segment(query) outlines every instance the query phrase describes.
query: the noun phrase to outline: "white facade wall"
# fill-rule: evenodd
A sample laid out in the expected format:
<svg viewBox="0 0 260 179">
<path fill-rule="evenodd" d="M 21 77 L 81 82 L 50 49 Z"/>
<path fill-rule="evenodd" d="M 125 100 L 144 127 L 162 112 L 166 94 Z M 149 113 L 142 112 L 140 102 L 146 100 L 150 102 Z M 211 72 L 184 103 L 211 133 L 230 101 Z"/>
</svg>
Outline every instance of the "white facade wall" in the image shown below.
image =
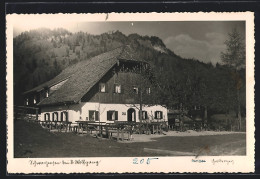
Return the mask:
<svg viewBox="0 0 260 179">
<path fill-rule="evenodd" d="M 58 117 L 60 121 L 61 112 L 65 111 L 68 112 L 68 116 L 69 120 L 70 121 L 74 123 L 76 121 L 83 120 L 84 121 L 89 120 L 89 110 L 99 111 L 100 115 L 100 122 L 107 122 L 109 123 L 114 121 L 107 121 L 107 111 L 118 111 L 118 121 L 127 121 L 127 116 L 128 118 L 127 111 L 130 107 L 131 108 L 135 109 L 136 113 L 136 122 L 139 122 L 139 106 L 138 104 L 134 105 L 130 104 L 109 104 L 97 103 L 85 102 L 87 103 L 74 104 L 72 105 L 52 107 L 42 107 L 41 118 L 42 122 L 44 119 L 44 114 L 46 113 L 50 113 L 51 121 L 52 119 L 52 113 L 54 112 L 58 112 Z M 160 105 L 156 105 L 152 106 L 143 106 L 143 111 L 147 111 L 148 116 L 149 120 L 153 120 L 154 119 L 155 111 L 162 111 L 163 113 L 163 119 L 160 121 L 168 121 L 167 112 L 167 108 L 164 107 Z"/>
</svg>

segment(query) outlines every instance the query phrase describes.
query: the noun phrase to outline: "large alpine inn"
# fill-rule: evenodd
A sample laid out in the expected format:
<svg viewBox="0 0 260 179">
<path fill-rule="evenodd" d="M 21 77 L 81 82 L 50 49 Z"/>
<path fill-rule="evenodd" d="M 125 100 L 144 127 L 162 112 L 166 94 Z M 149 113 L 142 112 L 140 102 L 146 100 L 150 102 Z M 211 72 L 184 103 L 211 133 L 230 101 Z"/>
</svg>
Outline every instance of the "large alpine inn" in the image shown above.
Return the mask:
<svg viewBox="0 0 260 179">
<path fill-rule="evenodd" d="M 74 123 L 77 121 L 88 121 L 108 123 L 113 123 L 116 121 L 136 122 L 149 121 L 168 121 L 167 116 L 167 108 L 161 105 L 144 101 L 152 97 L 153 90 L 147 84 L 141 87 L 144 89 L 141 97 L 140 81 L 143 77 L 139 70 L 149 67 L 149 64 L 137 58 L 132 48 L 128 46 L 123 46 L 99 55 L 87 60 L 81 61 L 65 69 L 58 75 L 54 78 L 24 93 L 25 106 L 37 106 L 40 110 L 40 116 L 39 120 L 44 121 L 65 121 Z M 140 101 L 140 97 L 144 99 L 143 101 Z"/>
</svg>

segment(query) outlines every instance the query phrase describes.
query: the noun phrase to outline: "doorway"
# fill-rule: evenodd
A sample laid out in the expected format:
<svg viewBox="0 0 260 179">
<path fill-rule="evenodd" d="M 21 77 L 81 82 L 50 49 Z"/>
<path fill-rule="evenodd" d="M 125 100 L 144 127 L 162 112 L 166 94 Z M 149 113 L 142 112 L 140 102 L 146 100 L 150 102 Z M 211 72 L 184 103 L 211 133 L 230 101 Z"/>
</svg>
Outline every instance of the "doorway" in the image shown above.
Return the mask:
<svg viewBox="0 0 260 179">
<path fill-rule="evenodd" d="M 130 107 L 127 111 L 127 118 L 128 122 L 135 122 L 136 120 L 136 113 L 135 109 L 131 108 Z"/>
</svg>

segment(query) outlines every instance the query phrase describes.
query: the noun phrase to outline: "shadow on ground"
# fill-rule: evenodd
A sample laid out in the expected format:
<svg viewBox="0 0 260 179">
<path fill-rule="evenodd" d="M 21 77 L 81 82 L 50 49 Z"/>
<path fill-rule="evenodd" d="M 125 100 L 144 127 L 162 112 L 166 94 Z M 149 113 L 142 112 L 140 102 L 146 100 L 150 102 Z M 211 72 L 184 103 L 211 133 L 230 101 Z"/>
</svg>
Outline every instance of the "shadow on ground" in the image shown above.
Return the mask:
<svg viewBox="0 0 260 179">
<path fill-rule="evenodd" d="M 217 156 L 224 155 L 246 155 L 246 137 L 245 133 L 230 134 L 222 135 L 189 136 L 182 136 L 184 137 L 175 136 L 155 137 L 151 142 L 122 143 L 112 140 L 95 138 L 91 136 L 82 135 L 82 136 L 72 133 L 52 133 L 43 128 L 38 124 L 25 122 L 27 121 L 14 121 L 14 157 L 19 158 L 41 158 L 64 157 L 112 157 L 155 156 L 168 156 L 203 155 L 213 155 Z"/>
</svg>

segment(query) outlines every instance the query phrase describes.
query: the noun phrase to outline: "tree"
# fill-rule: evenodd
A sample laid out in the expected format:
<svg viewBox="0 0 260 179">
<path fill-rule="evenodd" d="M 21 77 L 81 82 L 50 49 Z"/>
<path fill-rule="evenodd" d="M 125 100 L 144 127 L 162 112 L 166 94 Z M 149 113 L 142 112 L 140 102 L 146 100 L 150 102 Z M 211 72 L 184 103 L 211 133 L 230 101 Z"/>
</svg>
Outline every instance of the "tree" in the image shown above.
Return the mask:
<svg viewBox="0 0 260 179">
<path fill-rule="evenodd" d="M 155 104 L 160 104 L 158 96 L 159 96 L 157 85 L 157 81 L 156 81 L 152 67 L 148 64 L 144 62 L 140 62 L 139 64 L 132 68 L 129 68 L 129 72 L 132 73 L 130 81 L 124 88 L 124 91 L 131 100 L 130 104 L 138 110 L 138 113 L 140 121 L 143 121 L 143 108 L 146 106 L 151 106 Z M 149 116 L 149 113 L 146 114 Z"/>
<path fill-rule="evenodd" d="M 245 67 L 245 47 L 244 40 L 237 30 L 238 29 L 234 28 L 231 33 L 228 34 L 229 36 L 228 40 L 225 41 L 226 48 L 226 52 L 221 52 L 221 61 L 233 70 L 231 74 L 232 78 L 235 82 L 235 86 L 237 99 L 237 115 L 239 124 L 238 125 L 239 130 L 241 130 L 241 113 L 240 94 L 240 90 L 243 84 L 242 85 L 242 80 L 239 74 L 238 70 Z"/>
<path fill-rule="evenodd" d="M 234 28 L 231 33 L 227 34 L 229 35 L 229 39 L 225 41 L 226 48 L 226 52 L 221 52 L 221 60 L 222 60 L 224 64 L 228 65 L 228 66 L 233 68 L 237 71 L 238 69 L 246 67 L 245 66 L 245 47 L 244 40 L 237 30 L 238 29 Z"/>
</svg>

